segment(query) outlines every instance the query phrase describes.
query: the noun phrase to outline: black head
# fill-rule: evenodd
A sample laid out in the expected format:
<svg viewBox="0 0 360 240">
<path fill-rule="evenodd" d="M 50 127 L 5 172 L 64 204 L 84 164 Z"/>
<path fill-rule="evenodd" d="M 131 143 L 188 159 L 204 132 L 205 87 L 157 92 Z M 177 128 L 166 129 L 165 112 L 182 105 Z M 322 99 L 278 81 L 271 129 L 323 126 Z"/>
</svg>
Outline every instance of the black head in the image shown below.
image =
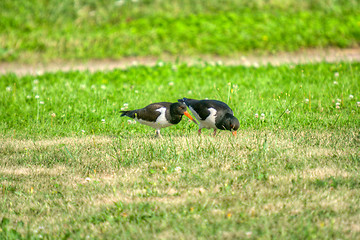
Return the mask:
<svg viewBox="0 0 360 240">
<path fill-rule="evenodd" d="M 236 136 L 236 132 L 240 125 L 239 120 L 237 118 L 230 114 L 226 114 L 223 121 L 222 125 L 222 129 L 231 131 L 232 132 L 234 136 Z"/>
<path fill-rule="evenodd" d="M 187 110 L 187 108 L 185 104 L 184 103 L 176 102 L 177 103 L 172 103 L 170 106 L 170 111 L 172 115 L 184 115 L 184 114 Z"/>
<path fill-rule="evenodd" d="M 177 103 L 172 103 L 170 106 L 170 114 L 173 116 L 180 116 L 180 121 L 182 116 L 184 115 L 190 119 L 195 123 L 197 124 L 197 123 L 193 118 L 187 111 L 187 106 L 182 102 L 175 102 Z"/>
</svg>

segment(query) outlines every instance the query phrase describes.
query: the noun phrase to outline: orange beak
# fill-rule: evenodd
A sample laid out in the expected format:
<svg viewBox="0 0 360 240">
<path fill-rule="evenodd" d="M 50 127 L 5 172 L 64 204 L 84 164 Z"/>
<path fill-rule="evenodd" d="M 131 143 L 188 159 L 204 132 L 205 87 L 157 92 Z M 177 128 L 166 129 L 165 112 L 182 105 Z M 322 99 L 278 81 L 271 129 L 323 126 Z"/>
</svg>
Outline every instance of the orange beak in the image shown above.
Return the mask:
<svg viewBox="0 0 360 240">
<path fill-rule="evenodd" d="M 232 133 L 234 137 L 235 136 L 236 138 L 237 134 L 237 131 L 233 131 Z"/>
<path fill-rule="evenodd" d="M 194 120 L 192 116 L 186 111 L 185 110 L 184 115 L 194 122 L 195 124 L 199 124 L 195 121 L 197 120 Z"/>
</svg>

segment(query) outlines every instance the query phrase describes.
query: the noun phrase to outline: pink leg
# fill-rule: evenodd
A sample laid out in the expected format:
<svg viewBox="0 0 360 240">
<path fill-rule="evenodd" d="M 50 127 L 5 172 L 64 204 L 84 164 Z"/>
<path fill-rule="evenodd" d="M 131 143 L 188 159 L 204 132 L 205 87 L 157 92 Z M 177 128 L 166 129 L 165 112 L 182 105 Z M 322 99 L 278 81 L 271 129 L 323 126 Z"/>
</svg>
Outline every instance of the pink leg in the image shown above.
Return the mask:
<svg viewBox="0 0 360 240">
<path fill-rule="evenodd" d="M 213 135 L 215 138 L 217 130 L 217 129 L 214 129 Z"/>
<path fill-rule="evenodd" d="M 198 130 L 198 134 L 200 137 L 201 133 L 201 129 Z"/>
</svg>

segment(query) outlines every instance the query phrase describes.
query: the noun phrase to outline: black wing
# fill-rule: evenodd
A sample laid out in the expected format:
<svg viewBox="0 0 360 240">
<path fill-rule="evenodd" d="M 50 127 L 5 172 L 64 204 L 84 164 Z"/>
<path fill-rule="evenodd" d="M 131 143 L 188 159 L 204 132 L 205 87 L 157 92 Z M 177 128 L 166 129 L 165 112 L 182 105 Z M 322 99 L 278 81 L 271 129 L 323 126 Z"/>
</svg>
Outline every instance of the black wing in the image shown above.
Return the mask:
<svg viewBox="0 0 360 240">
<path fill-rule="evenodd" d="M 226 103 L 216 100 L 201 100 L 200 102 L 205 101 L 208 105 L 210 109 L 211 107 L 215 109 L 219 112 L 220 112 L 225 115 L 227 113 L 231 113 L 229 114 L 233 115 L 233 111 L 232 110 Z"/>
<path fill-rule="evenodd" d="M 187 106 L 192 108 L 199 116 L 201 120 L 205 120 L 210 114 L 209 108 L 214 108 L 217 112 L 217 116 L 222 115 L 226 115 L 224 114 L 229 113 L 233 115 L 233 112 L 228 105 L 223 102 L 216 100 L 198 100 L 192 99 L 185 98 L 177 100 L 180 102 L 184 102 Z"/>
<path fill-rule="evenodd" d="M 159 111 L 155 111 L 158 109 L 162 107 L 166 107 L 168 112 L 169 106 L 170 108 L 171 103 L 167 102 L 160 102 L 158 103 L 154 103 L 147 106 L 143 108 L 130 111 L 122 111 L 122 115 L 120 116 L 127 116 L 131 118 L 135 118 L 136 117 L 139 119 L 145 120 L 146 121 L 155 122 L 158 117 L 159 117 L 161 113 Z"/>
<path fill-rule="evenodd" d="M 180 99 L 177 101 L 185 103 L 188 107 L 195 111 L 200 118 L 199 120 L 204 120 L 210 115 L 210 111 L 209 111 L 207 106 L 202 103 L 201 104 L 202 100 L 197 100 L 193 99 L 183 98 L 184 99 Z"/>
</svg>

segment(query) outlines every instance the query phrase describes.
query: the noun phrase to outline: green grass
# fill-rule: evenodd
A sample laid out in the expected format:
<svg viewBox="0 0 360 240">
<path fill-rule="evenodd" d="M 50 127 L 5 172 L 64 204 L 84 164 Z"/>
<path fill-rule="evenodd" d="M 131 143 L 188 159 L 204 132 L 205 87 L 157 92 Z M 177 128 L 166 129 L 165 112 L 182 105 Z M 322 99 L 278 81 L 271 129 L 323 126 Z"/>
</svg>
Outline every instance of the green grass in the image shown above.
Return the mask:
<svg viewBox="0 0 360 240">
<path fill-rule="evenodd" d="M 0 4 L 0 60 L 25 62 L 48 61 L 59 59 L 83 60 L 88 59 L 119 58 L 129 56 L 147 56 L 182 55 L 197 56 L 206 54 L 228 56 L 251 53 L 273 53 L 281 51 L 296 51 L 304 48 L 345 47 L 355 47 L 359 45 L 360 37 L 360 4 L 358 0 L 346 1 L 339 0 L 317 1 L 310 0 L 302 1 L 289 0 L 283 1 L 232 1 L 228 0 L 220 1 L 215 0 L 205 1 L 165 1 L 161 0 L 147 1 L 79 1 L 66 0 L 61 2 L 45 0 L 17 1 L 3 0 Z"/>
<path fill-rule="evenodd" d="M 230 105 L 239 119 L 241 129 L 262 129 L 266 128 L 299 129 L 346 129 L 359 127 L 359 88 L 357 76 L 360 71 L 358 63 L 323 64 L 273 67 L 269 66 L 255 68 L 201 65 L 192 66 L 165 64 L 161 62 L 155 67 L 132 67 L 126 70 L 118 70 L 92 73 L 88 72 L 49 73 L 39 76 L 31 76 L 17 77 L 13 74 L 0 76 L 0 99 L 2 107 L 0 111 L 0 133 L 6 136 L 17 138 L 36 138 L 58 136 L 82 136 L 83 129 L 86 134 L 108 134 L 121 135 L 125 132 L 143 135 L 153 133 L 146 127 L 128 124 L 126 118 L 119 119 L 119 112 L 126 102 L 129 109 L 140 108 L 153 102 L 166 101 L 174 102 L 183 97 L 199 99 L 205 98 L 222 100 Z M 162 130 L 166 134 L 170 132 L 180 132 L 176 129 L 186 129 L 187 133 L 194 131 L 197 126 L 184 121 L 177 126 Z M 260 120 L 262 112 L 266 115 L 264 121 Z"/>
<path fill-rule="evenodd" d="M 359 143 L 360 109 L 358 105 L 360 93 L 358 78 L 360 71 L 360 63 L 269 66 L 251 68 L 201 64 L 193 66 L 165 64 L 161 62 L 155 67 L 134 67 L 124 70 L 92 73 L 88 72 L 50 73 L 39 76 L 18 77 L 13 74 L 0 76 L 0 233 L 0 239 L 57 239 L 61 238 L 82 239 L 159 239 L 206 239 L 234 239 L 358 239 L 360 235 L 360 160 Z M 237 139 L 228 132 L 220 132 L 215 138 L 205 129 L 201 137 L 197 136 L 197 126 L 186 120 L 177 125 L 162 130 L 163 139 L 153 138 L 154 131 L 146 126 L 128 123 L 127 118 L 120 118 L 118 111 L 127 103 L 130 110 L 157 101 L 175 101 L 180 97 L 213 98 L 227 102 L 233 109 L 241 124 Z M 259 119 L 263 112 L 266 118 Z"/>
<path fill-rule="evenodd" d="M 207 136 L 174 136 L 161 139 L 151 139 L 139 136 L 126 138 L 89 137 L 32 141 L 2 140 L 0 178 L 2 189 L 0 200 L 2 216 L 0 236 L 5 239 L 36 238 L 44 237 L 50 239 L 69 238 L 117 238 L 122 239 L 187 238 L 242 238 L 271 239 L 327 239 L 331 238 L 352 239 L 359 238 L 360 163 L 358 146 L 360 138 L 354 139 L 355 130 L 341 131 L 328 130 L 324 133 L 303 131 L 295 139 L 292 131 L 258 131 L 243 131 L 236 140 L 231 136 L 214 138 Z"/>
</svg>

